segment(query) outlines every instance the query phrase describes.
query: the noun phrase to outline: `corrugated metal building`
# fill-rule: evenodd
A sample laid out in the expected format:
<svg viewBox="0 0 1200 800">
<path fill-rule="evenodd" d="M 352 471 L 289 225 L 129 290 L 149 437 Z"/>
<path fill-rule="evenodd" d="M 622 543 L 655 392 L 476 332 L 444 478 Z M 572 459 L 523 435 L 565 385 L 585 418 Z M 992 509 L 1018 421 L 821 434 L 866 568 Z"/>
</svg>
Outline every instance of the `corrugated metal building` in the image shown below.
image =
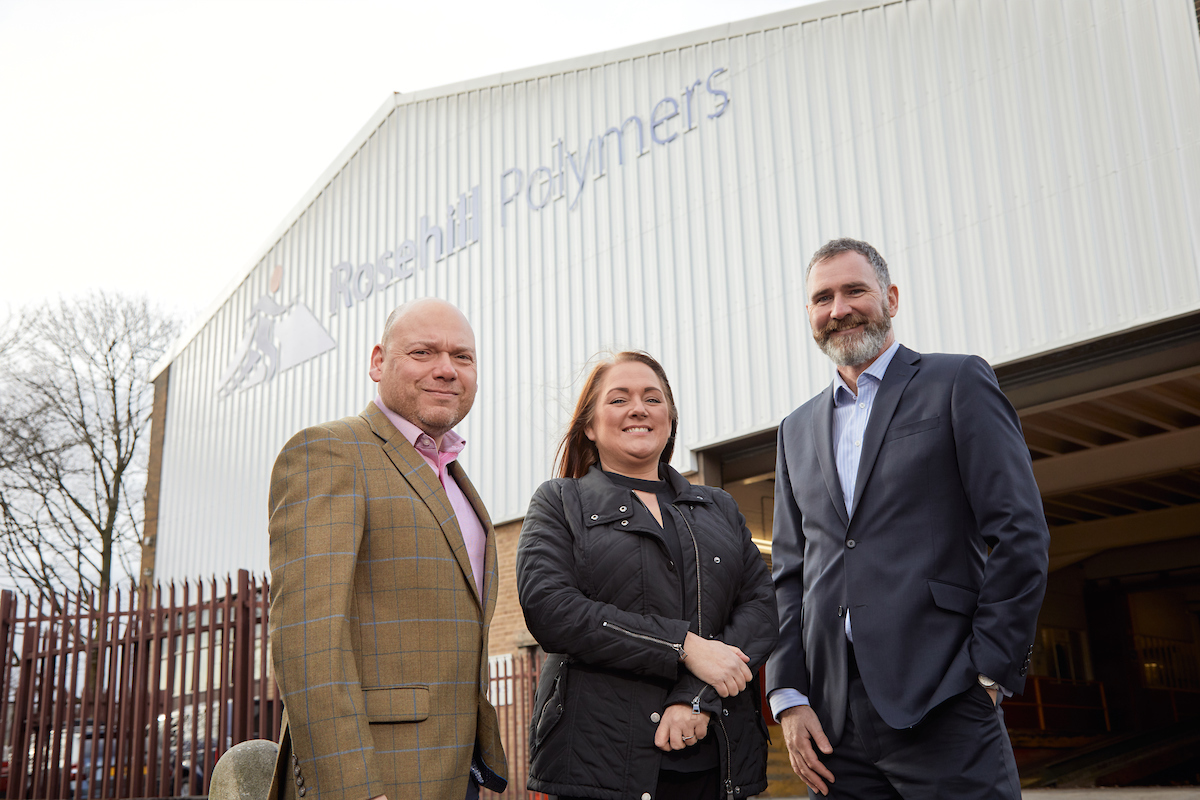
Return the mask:
<svg viewBox="0 0 1200 800">
<path fill-rule="evenodd" d="M 520 520 L 533 489 L 551 473 L 551 459 L 590 357 L 605 348 L 642 347 L 663 360 L 682 413 L 676 467 L 734 491 L 757 534 L 769 539 L 774 427 L 785 414 L 829 383 L 832 367 L 808 340 L 802 267 L 819 244 L 842 234 L 872 241 L 888 259 L 902 298 L 897 337 L 916 350 L 980 353 L 993 364 L 1022 415 L 1054 530 L 1057 590 L 1068 598 L 1042 656 L 1043 673 L 1090 679 L 1082 585 L 1118 575 L 1102 559 L 1132 545 L 1149 565 L 1157 539 L 1200 550 L 1200 200 L 1200 47 L 1195 6 L 1187 0 L 836 0 L 556 64 L 390 98 L 281 224 L 272 241 L 159 366 L 145 577 L 163 581 L 267 565 L 266 503 L 270 465 L 285 440 L 302 426 L 360 411 L 376 393 L 366 367 L 388 311 L 414 296 L 439 295 L 462 308 L 476 329 L 482 380 L 476 404 L 460 431 L 469 441 L 463 462 L 498 522 Z M 1198 577 L 1181 601 L 1199 608 Z M 1167 523 L 1136 523 L 1166 509 Z M 1127 489 L 1151 475 L 1159 488 Z M 492 635 L 502 651 L 517 640 Z"/>
</svg>

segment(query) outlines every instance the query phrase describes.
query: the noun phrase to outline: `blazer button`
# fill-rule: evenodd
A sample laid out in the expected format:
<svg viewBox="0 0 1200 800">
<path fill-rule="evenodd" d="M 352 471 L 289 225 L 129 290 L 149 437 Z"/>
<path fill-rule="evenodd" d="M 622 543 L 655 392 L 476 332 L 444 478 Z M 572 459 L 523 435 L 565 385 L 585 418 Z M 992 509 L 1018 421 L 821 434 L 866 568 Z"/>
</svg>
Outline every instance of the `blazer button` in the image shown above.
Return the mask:
<svg viewBox="0 0 1200 800">
<path fill-rule="evenodd" d="M 627 520 L 622 520 L 621 523 L 622 526 L 627 526 L 629 523 L 629 521 Z"/>
<path fill-rule="evenodd" d="M 650 720 L 654 723 L 659 723 L 661 719 L 661 715 L 657 712 L 653 712 L 650 716 Z"/>
<path fill-rule="evenodd" d="M 621 506 L 619 509 L 620 513 L 621 511 L 622 513 L 627 511 L 627 507 L 625 506 Z"/>
<path fill-rule="evenodd" d="M 644 792 L 641 796 L 641 800 L 652 800 L 652 795 L 648 792 Z"/>
<path fill-rule="evenodd" d="M 295 779 L 296 784 L 299 788 L 304 786 L 304 780 L 302 776 L 298 775 Z"/>
<path fill-rule="evenodd" d="M 719 556 L 715 556 L 713 560 L 715 564 L 720 564 L 721 560 Z"/>
<path fill-rule="evenodd" d="M 298 777 L 301 775 L 301 770 L 299 766 L 295 764 L 293 771 L 294 771 L 294 775 Z"/>
<path fill-rule="evenodd" d="M 853 539 L 847 539 L 846 544 L 847 548 L 851 549 L 855 549 L 857 542 Z"/>
<path fill-rule="evenodd" d="M 303 797 L 305 796 L 306 792 L 306 788 L 302 786 L 297 790 L 297 792 L 298 796 Z"/>
<path fill-rule="evenodd" d="M 598 519 L 598 515 L 596 514 L 594 514 L 590 517 L 593 521 Z"/>
</svg>

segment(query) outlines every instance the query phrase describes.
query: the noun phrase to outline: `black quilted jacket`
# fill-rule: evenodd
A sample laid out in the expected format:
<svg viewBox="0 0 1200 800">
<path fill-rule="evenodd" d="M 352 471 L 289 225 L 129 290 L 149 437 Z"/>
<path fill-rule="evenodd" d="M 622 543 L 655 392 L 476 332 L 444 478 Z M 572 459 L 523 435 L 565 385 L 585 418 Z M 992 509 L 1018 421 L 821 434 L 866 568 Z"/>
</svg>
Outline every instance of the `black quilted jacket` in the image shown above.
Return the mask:
<svg viewBox="0 0 1200 800">
<path fill-rule="evenodd" d="M 661 753 L 653 744 L 659 714 L 671 703 L 697 704 L 712 715 L 708 735 L 716 735 L 727 797 L 745 798 L 766 788 L 766 727 L 761 714 L 757 679 L 736 697 L 724 699 L 680 664 L 677 645 L 684 641 L 692 615 L 684 610 L 680 573 L 671 562 L 657 522 L 629 490 L 616 486 L 596 467 L 580 480 L 556 479 L 544 483 L 534 495 L 522 528 L 517 557 L 518 592 L 528 628 L 548 654 L 540 679 L 530 729 L 530 789 L 546 793 L 619 800 L 655 793 Z M 668 466 L 669 478 L 677 495 L 675 523 L 694 540 L 699 568 L 699 634 L 739 647 L 751 658 L 750 667 L 756 673 L 778 641 L 778 617 L 770 575 L 731 496 L 719 489 L 692 485 Z"/>
</svg>

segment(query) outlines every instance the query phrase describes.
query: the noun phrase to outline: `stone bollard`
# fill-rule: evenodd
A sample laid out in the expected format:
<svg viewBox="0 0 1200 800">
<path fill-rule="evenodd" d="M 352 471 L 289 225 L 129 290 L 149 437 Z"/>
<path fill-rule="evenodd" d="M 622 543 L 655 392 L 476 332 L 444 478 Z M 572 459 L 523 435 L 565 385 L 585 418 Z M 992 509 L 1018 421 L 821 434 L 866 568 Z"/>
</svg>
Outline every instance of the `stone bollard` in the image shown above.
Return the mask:
<svg viewBox="0 0 1200 800">
<path fill-rule="evenodd" d="M 213 770 L 210 785 L 209 800 L 266 800 L 271 786 L 278 749 L 276 742 L 263 739 L 256 739 L 240 743 L 232 747 L 219 759 Z"/>
</svg>

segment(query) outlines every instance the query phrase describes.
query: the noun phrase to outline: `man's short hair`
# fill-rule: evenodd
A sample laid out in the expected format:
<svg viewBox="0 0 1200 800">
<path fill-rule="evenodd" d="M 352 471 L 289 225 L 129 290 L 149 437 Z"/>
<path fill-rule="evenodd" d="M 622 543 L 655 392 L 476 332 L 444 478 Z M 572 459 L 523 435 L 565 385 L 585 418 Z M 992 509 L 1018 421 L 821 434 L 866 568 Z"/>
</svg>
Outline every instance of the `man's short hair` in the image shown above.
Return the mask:
<svg viewBox="0 0 1200 800">
<path fill-rule="evenodd" d="M 845 252 L 856 252 L 866 258 L 873 268 L 882 291 L 886 293 L 891 284 L 887 263 L 877 250 L 867 242 L 850 238 L 838 238 L 828 242 L 816 251 L 809 262 L 805 275 L 806 283 L 811 270 L 815 265 Z"/>
</svg>

